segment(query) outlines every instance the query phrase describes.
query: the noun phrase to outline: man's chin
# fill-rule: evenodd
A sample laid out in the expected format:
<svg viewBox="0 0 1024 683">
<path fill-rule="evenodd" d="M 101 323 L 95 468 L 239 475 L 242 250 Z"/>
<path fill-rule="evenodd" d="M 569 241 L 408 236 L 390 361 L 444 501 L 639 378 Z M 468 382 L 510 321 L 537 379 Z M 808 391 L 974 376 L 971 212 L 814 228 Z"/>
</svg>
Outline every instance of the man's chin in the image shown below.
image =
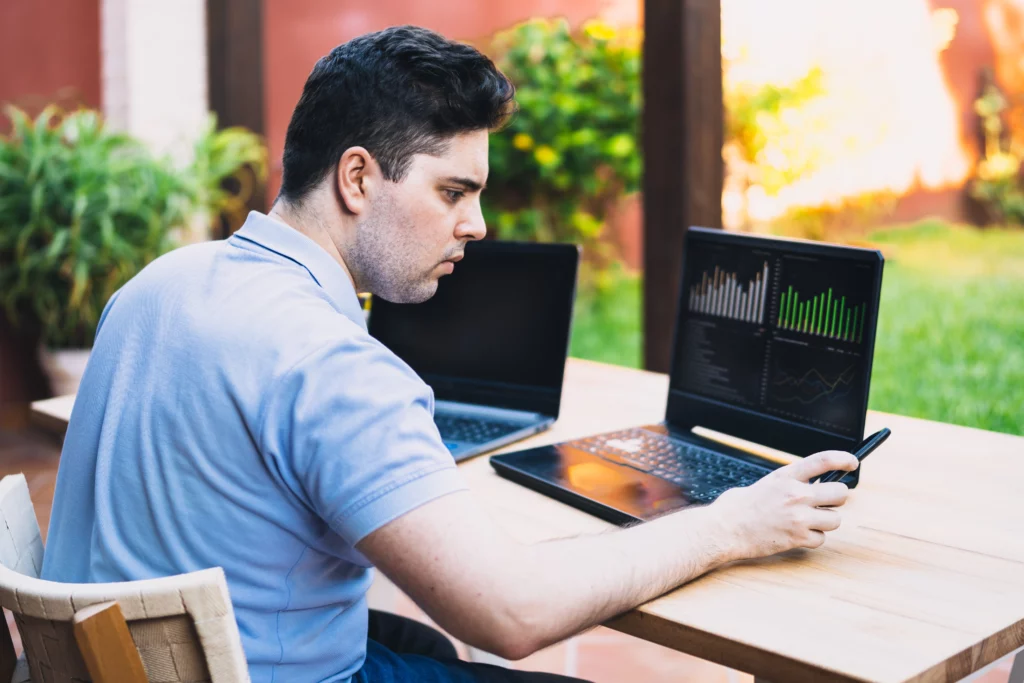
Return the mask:
<svg viewBox="0 0 1024 683">
<path fill-rule="evenodd" d="M 419 290 L 413 295 L 409 299 L 408 303 L 423 303 L 429 300 L 436 294 L 438 286 L 436 281 L 433 281 L 429 287 L 425 287 Z"/>
<path fill-rule="evenodd" d="M 405 288 L 401 291 L 393 292 L 383 292 L 374 295 L 393 303 L 398 304 L 416 304 L 425 302 L 434 296 L 438 287 L 438 282 L 437 278 L 431 278 L 430 280 L 419 285 Z"/>
</svg>

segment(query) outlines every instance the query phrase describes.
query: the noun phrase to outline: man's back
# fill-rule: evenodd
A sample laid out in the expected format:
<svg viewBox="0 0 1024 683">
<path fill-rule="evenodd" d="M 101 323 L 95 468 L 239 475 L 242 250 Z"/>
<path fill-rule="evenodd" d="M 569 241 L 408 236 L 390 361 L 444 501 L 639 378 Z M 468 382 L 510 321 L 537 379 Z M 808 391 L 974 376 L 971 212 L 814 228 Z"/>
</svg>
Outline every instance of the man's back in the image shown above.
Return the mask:
<svg viewBox="0 0 1024 683">
<path fill-rule="evenodd" d="M 352 547 L 363 535 L 419 499 L 457 488 L 452 464 L 441 444 L 396 442 L 379 420 L 390 411 L 429 434 L 430 393 L 414 374 L 366 334 L 355 293 L 341 268 L 302 234 L 257 213 L 231 240 L 179 249 L 153 263 L 117 294 L 105 313 L 66 437 L 42 575 L 52 580 L 106 582 L 163 576 L 215 566 L 224 566 L 254 680 L 344 680 L 360 666 L 366 639 L 365 591 L 371 579 L 368 562 Z M 402 481 L 417 482 L 398 498 L 382 495 Z M 404 456 L 410 443 L 421 456 Z"/>
</svg>

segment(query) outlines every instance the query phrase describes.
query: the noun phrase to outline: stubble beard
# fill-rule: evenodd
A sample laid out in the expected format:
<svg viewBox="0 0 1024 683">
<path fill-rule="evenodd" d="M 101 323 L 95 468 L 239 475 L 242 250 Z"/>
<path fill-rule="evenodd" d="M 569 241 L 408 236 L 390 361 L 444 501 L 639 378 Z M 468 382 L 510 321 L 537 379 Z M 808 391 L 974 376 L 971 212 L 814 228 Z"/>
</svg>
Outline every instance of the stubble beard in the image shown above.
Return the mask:
<svg viewBox="0 0 1024 683">
<path fill-rule="evenodd" d="M 389 198 L 382 197 L 367 218 L 358 225 L 354 244 L 350 250 L 351 265 L 360 288 L 393 303 L 422 303 L 433 296 L 437 288 L 437 280 L 432 273 L 434 265 L 428 272 L 422 272 L 422 258 L 411 236 L 415 234 L 415 228 L 409 220 L 400 213 Z"/>
</svg>

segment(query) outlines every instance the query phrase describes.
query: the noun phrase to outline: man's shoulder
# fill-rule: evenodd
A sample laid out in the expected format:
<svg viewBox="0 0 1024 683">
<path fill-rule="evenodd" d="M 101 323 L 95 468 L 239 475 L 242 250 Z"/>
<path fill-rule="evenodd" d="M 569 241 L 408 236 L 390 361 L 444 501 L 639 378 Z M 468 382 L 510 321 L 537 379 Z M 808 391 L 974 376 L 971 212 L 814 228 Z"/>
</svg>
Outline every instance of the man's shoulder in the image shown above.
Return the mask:
<svg viewBox="0 0 1024 683">
<path fill-rule="evenodd" d="M 152 262 L 118 292 L 110 307 L 110 320 L 106 323 L 117 337 L 129 332 L 134 336 L 149 335 L 152 348 L 168 351 L 182 345 L 204 351 L 198 357 L 226 369 L 241 365 L 246 371 L 267 377 L 261 370 L 277 371 L 320 349 L 339 349 L 358 356 L 383 349 L 368 333 L 363 325 L 340 312 L 309 272 L 301 266 L 272 252 L 239 250 L 228 240 L 179 247 Z M 140 325 L 145 321 L 159 321 L 155 324 Z"/>
<path fill-rule="evenodd" d="M 342 391 L 353 389 L 355 383 L 366 381 L 373 384 L 379 394 L 409 389 L 417 394 L 423 391 L 429 392 L 429 388 L 413 369 L 363 328 L 339 314 L 314 320 L 300 339 L 293 339 L 287 344 L 290 360 L 287 374 L 305 374 L 326 372 L 345 382 L 337 388 Z"/>
</svg>

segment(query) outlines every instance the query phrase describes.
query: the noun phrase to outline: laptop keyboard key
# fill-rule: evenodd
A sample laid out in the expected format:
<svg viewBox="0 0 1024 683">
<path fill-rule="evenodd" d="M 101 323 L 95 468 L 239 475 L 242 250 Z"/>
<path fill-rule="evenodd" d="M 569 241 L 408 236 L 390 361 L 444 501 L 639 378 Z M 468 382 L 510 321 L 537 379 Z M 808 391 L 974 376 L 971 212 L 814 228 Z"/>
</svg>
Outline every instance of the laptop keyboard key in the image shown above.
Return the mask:
<svg viewBox="0 0 1024 683">
<path fill-rule="evenodd" d="M 657 433 L 641 429 L 629 429 L 573 441 L 574 446 L 609 461 L 653 474 L 682 488 L 691 500 L 701 503 L 710 503 L 729 488 L 750 485 L 765 475 L 767 471 L 736 459 Z"/>
<path fill-rule="evenodd" d="M 470 444 L 480 444 L 512 433 L 522 428 L 522 424 L 495 420 L 489 420 L 446 414 L 435 414 L 435 423 L 446 446 L 450 442 L 458 442 Z"/>
</svg>

